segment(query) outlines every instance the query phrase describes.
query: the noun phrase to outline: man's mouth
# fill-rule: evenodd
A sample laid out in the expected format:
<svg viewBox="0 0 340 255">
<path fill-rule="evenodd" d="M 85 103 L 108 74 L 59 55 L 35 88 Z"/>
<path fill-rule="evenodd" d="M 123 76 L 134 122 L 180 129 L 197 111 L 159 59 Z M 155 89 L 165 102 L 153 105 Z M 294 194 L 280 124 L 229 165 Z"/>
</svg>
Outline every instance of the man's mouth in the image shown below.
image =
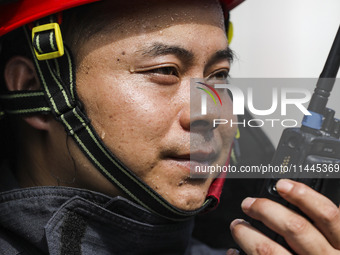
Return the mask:
<svg viewBox="0 0 340 255">
<path fill-rule="evenodd" d="M 176 154 L 170 156 L 169 159 L 173 161 L 179 166 L 185 168 L 186 171 L 190 172 L 190 176 L 198 178 L 206 178 L 210 176 L 210 173 L 204 172 L 199 171 L 199 172 L 195 171 L 195 169 L 202 169 L 207 167 L 208 166 L 213 164 L 216 160 L 218 155 L 217 154 L 214 150 L 208 150 L 204 151 L 202 150 L 198 150 L 200 151 L 195 151 L 190 153 Z"/>
</svg>

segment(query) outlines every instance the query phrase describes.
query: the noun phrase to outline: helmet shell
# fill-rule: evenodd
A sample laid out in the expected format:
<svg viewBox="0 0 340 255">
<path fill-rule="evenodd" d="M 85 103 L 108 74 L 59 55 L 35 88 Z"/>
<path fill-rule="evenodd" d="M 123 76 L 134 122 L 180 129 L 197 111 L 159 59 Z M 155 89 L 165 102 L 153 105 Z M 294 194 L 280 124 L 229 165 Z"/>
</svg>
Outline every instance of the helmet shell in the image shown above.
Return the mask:
<svg viewBox="0 0 340 255">
<path fill-rule="evenodd" d="M 99 1 L 102 0 L 0 0 L 0 37 L 15 29 L 29 23 L 52 14 L 56 13 L 75 7 Z M 220 0 L 220 1 L 226 11 L 232 9 L 245 0 Z"/>
</svg>

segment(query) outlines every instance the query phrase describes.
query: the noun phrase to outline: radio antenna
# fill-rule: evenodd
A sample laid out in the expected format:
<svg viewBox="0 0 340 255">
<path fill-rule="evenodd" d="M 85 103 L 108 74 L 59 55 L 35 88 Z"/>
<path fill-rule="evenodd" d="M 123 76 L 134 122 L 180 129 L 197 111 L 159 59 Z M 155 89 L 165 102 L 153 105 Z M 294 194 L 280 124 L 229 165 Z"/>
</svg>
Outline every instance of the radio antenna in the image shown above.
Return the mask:
<svg viewBox="0 0 340 255">
<path fill-rule="evenodd" d="M 337 33 L 323 69 L 320 75 L 309 105 L 307 110 L 313 115 L 305 116 L 302 125 L 310 128 L 320 130 L 322 124 L 323 116 L 330 94 L 335 82 L 337 73 L 340 65 L 340 25 L 337 32 Z"/>
</svg>

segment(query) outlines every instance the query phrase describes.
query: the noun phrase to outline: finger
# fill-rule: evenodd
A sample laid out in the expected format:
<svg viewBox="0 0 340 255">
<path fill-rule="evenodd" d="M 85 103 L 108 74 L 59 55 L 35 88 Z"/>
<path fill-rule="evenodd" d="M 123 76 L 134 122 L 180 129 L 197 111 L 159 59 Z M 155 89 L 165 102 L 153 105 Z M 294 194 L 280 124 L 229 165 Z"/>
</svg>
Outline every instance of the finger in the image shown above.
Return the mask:
<svg viewBox="0 0 340 255">
<path fill-rule="evenodd" d="M 256 199 L 252 198 L 247 198 L 242 203 L 242 208 L 245 213 L 255 219 L 262 221 L 265 225 L 284 237 L 291 248 L 299 254 L 308 254 L 313 255 L 326 254 L 330 254 L 333 250 L 326 238 L 305 218 L 280 204 L 270 200 L 261 198 Z"/>
<path fill-rule="evenodd" d="M 227 255 L 239 255 L 240 254 L 238 250 L 234 249 L 229 249 L 226 254 Z"/>
<path fill-rule="evenodd" d="M 330 200 L 324 196 L 307 186 L 301 183 L 296 182 L 289 180 L 280 180 L 276 186 L 277 190 L 284 199 L 300 208 L 314 223 L 314 224 L 326 237 L 332 246 L 337 249 L 340 249 L 340 211 L 338 207 Z"/>
<path fill-rule="evenodd" d="M 284 248 L 257 230 L 248 223 L 240 219 L 236 219 L 231 223 L 230 227 L 232 235 L 234 239 L 246 254 L 251 255 L 284 255 L 291 254 Z"/>
</svg>

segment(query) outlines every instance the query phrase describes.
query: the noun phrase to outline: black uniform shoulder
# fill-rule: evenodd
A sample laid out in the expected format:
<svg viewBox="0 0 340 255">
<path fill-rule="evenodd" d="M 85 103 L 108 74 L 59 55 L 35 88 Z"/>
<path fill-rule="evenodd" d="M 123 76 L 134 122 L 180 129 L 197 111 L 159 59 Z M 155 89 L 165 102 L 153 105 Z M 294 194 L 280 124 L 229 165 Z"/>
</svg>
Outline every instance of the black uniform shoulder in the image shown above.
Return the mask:
<svg viewBox="0 0 340 255">
<path fill-rule="evenodd" d="M 43 254 L 34 247 L 26 242 L 24 239 L 13 234 L 0 226 L 0 254 L 3 255 L 41 255 Z"/>
</svg>

